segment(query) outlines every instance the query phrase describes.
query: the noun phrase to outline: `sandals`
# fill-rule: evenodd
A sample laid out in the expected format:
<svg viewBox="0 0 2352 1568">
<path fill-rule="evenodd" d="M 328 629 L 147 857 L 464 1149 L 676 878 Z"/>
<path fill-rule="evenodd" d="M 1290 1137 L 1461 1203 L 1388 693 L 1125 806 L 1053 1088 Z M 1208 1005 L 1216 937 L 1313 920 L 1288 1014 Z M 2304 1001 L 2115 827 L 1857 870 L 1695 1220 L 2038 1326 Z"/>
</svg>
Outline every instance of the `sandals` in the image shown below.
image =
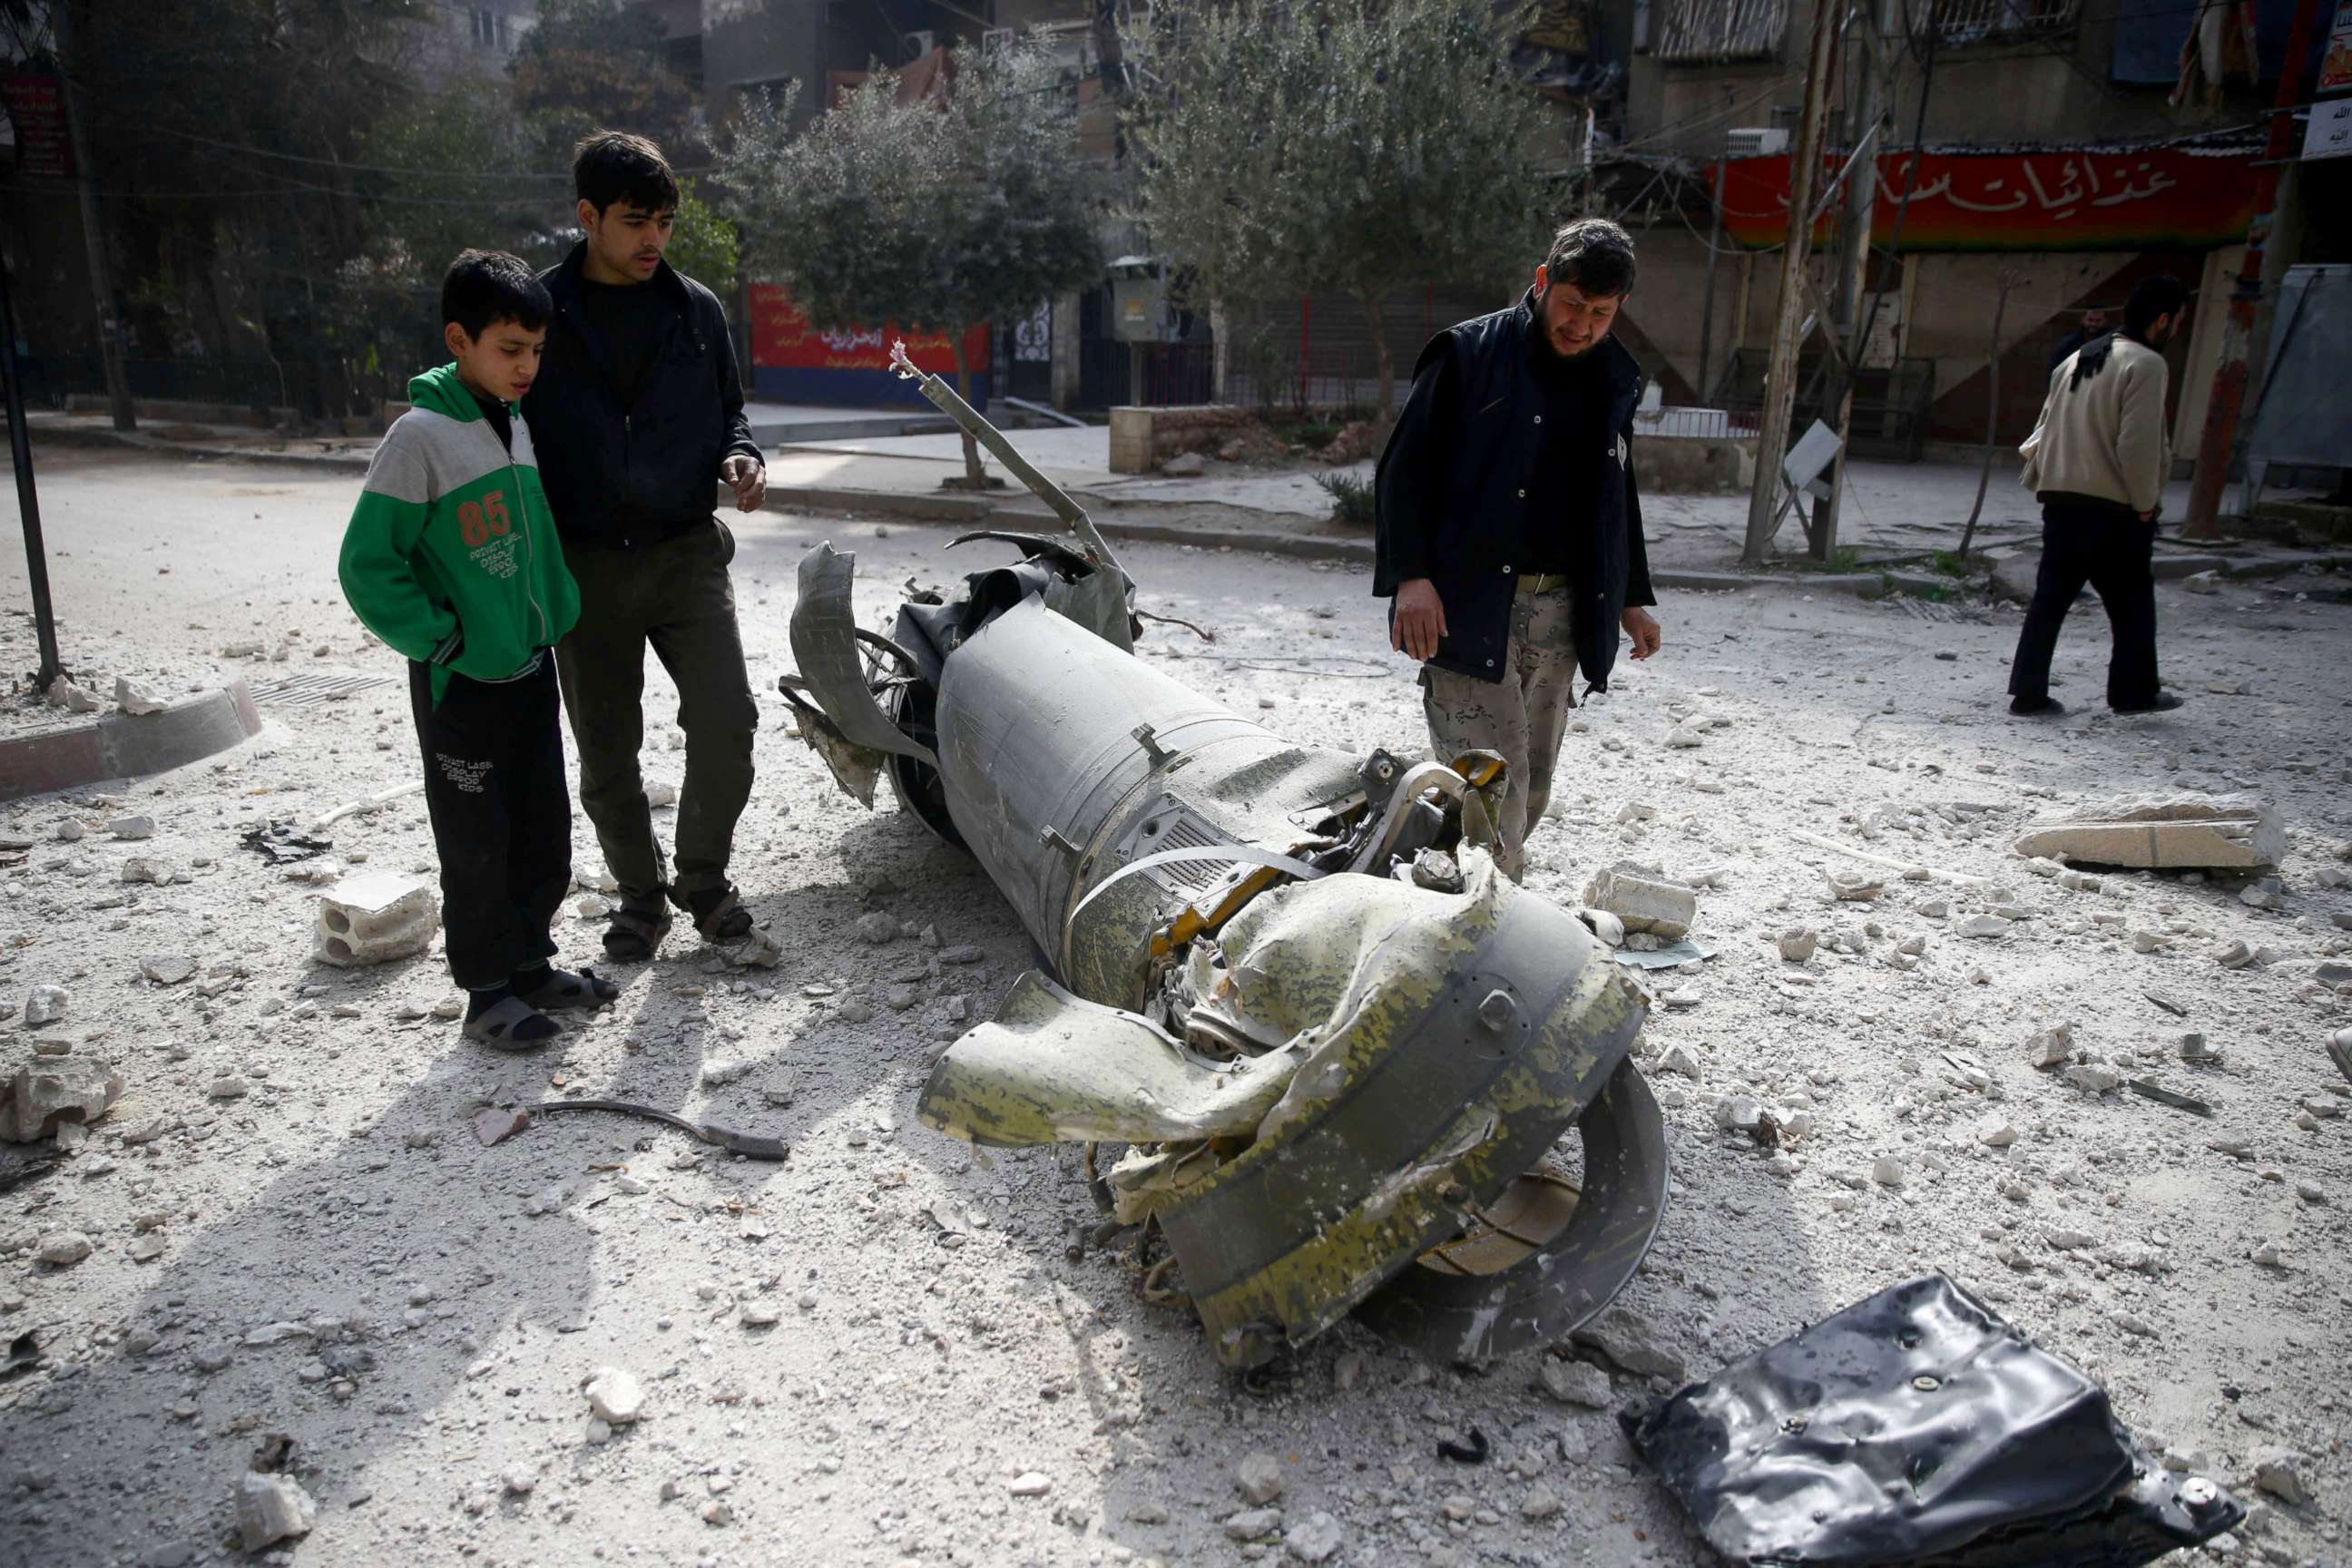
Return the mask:
<svg viewBox="0 0 2352 1568">
<path fill-rule="evenodd" d="M 649 911 L 623 907 L 611 911 L 602 942 L 608 958 L 614 963 L 642 963 L 650 961 L 673 922 L 667 910 L 656 907 Z"/>
<path fill-rule="evenodd" d="M 562 1026 L 520 997 L 509 995 L 462 1026 L 462 1035 L 499 1051 L 518 1052 L 537 1049 L 562 1032 Z"/>
<path fill-rule="evenodd" d="M 754 924 L 751 912 L 741 905 L 736 889 L 730 886 L 725 889 L 708 910 L 696 910 L 693 895 L 672 890 L 671 898 L 688 912 L 698 933 L 709 942 L 725 942 L 740 941 L 751 934 Z"/>
<path fill-rule="evenodd" d="M 542 1012 L 575 1009 L 597 1010 L 612 1005 L 622 994 L 620 986 L 593 973 L 593 968 L 575 973 L 550 966 L 547 980 L 528 993 L 517 992 L 517 999 Z"/>
</svg>

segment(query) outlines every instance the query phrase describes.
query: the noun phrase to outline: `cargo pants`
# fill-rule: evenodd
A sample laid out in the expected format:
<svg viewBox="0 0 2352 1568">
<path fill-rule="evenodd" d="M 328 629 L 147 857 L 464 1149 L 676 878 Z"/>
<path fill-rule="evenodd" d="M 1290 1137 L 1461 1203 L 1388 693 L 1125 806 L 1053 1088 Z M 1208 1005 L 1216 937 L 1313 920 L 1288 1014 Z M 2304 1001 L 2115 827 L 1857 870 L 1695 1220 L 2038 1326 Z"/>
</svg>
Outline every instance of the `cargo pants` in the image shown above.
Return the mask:
<svg viewBox="0 0 2352 1568">
<path fill-rule="evenodd" d="M 1420 678 L 1433 756 L 1448 763 L 1464 752 L 1479 749 L 1498 752 L 1508 764 L 1508 790 L 1496 825 L 1505 848 L 1497 862 L 1506 875 L 1517 881 L 1524 872 L 1524 846 L 1548 802 L 1569 713 L 1575 708 L 1573 683 L 1578 668 L 1572 634 L 1572 598 L 1565 577 L 1521 577 L 1513 604 L 1503 680 L 1490 682 L 1424 664 Z"/>
<path fill-rule="evenodd" d="M 626 908 L 648 913 L 661 911 L 668 878 L 640 770 L 645 656 L 649 646 L 677 685 L 687 761 L 675 818 L 676 888 L 680 894 L 727 886 L 732 834 L 751 795 L 758 707 L 751 693 L 727 567 L 734 550 L 729 531 L 717 522 L 636 550 L 568 548 L 566 558 L 581 593 L 580 621 L 556 647 L 556 661 L 578 761 L 581 801 Z"/>
</svg>

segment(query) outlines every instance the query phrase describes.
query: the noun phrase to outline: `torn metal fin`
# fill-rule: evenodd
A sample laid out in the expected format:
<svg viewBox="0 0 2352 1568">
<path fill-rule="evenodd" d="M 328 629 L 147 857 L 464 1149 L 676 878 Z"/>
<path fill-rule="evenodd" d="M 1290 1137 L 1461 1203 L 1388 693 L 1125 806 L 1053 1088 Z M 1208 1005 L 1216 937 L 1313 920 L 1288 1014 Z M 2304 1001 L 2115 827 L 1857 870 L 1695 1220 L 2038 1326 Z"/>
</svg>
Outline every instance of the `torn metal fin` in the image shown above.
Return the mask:
<svg viewBox="0 0 2352 1568">
<path fill-rule="evenodd" d="M 793 710 L 795 734 L 817 752 L 840 788 L 871 810 L 874 804 L 875 784 L 887 759 L 886 754 L 856 745 L 845 739 L 826 715 L 795 690 L 795 678 L 787 677 L 779 682 L 780 691 Z"/>
<path fill-rule="evenodd" d="M 922 395 L 1003 463 L 1030 491 L 1043 500 L 1079 536 L 1091 561 L 1111 572 L 1127 590 L 1133 584 L 1086 511 L 1065 491 L 1034 467 L 994 426 L 965 402 L 944 379 L 919 369 L 906 354 L 903 342 L 893 345 L 891 364 L 901 377 L 914 380 Z"/>
<path fill-rule="evenodd" d="M 841 740 L 871 752 L 909 756 L 936 768 L 935 753 L 906 736 L 877 704 L 865 673 L 852 598 L 856 556 L 835 551 L 828 542 L 816 545 L 803 556 L 798 571 L 797 600 L 790 620 L 790 639 L 800 673 L 809 693 Z"/>
<path fill-rule="evenodd" d="M 1085 1001 L 1033 969 L 1017 980 L 995 1017 L 971 1029 L 940 1058 L 918 1104 L 918 1116 L 928 1125 L 953 1136 L 993 1146 L 1027 1146 L 1060 1142 L 1164 1142 L 1249 1133 L 1281 1097 L 1300 1058 L 1277 1050 L 1240 1062 L 1213 1061 L 1189 1049 L 1139 1015 Z"/>
<path fill-rule="evenodd" d="M 949 541 L 947 547 L 951 549 L 975 541 L 991 540 L 1014 544 L 1029 554 L 1048 556 L 1073 571 L 1092 572 L 1097 569 L 1095 563 L 1080 551 L 1052 536 L 1024 531 L 996 530 L 976 530 L 961 534 Z"/>
</svg>

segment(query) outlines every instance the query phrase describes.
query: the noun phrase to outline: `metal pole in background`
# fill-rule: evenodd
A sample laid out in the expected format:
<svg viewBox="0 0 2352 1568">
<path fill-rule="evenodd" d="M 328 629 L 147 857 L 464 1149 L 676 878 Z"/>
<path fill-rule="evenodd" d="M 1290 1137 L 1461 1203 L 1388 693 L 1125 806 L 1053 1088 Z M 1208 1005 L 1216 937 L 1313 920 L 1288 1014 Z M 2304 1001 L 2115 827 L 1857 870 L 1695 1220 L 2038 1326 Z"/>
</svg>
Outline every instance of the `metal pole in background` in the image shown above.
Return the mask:
<svg viewBox="0 0 2352 1568">
<path fill-rule="evenodd" d="M 1816 506 L 1812 553 L 1823 562 L 1832 559 L 1852 435 L 1852 408 L 1865 349 L 1864 322 L 1875 200 L 1879 182 L 1879 153 L 1874 146 L 1864 167 L 1857 167 L 1848 177 L 1841 222 L 1839 269 L 1832 298 L 1836 320 L 1827 324 L 1829 331 L 1849 331 L 1846 369 L 1837 376 L 1835 428 L 1840 441 L 1829 478 L 1829 496 Z M 1857 107 L 1853 123 L 1857 147 L 1891 121 L 1894 38 L 1901 26 L 1892 0 L 1879 0 L 1876 20 L 1861 31 Z"/>
<path fill-rule="evenodd" d="M 89 279 L 95 300 L 102 360 L 114 429 L 126 432 L 136 429 L 135 411 L 127 384 L 100 210 L 93 181 L 89 142 L 82 118 L 76 79 L 76 60 L 69 45 L 70 16 L 75 9 L 74 0 L 60 0 L 49 12 L 63 77 L 63 95 L 89 260 Z"/>
<path fill-rule="evenodd" d="M 5 390 L 12 455 L 27 560 L 28 581 L 37 630 L 39 661 L 35 688 L 45 694 L 62 673 L 39 519 L 37 494 L 22 391 L 16 367 L 16 335 L 6 287 L 6 266 L 0 260 L 0 390 Z"/>
<path fill-rule="evenodd" d="M 1708 403 L 1713 318 L 1718 258 L 1721 247 L 1723 205 L 1727 174 L 1727 152 L 1718 158 L 1712 204 L 1713 215 L 1709 242 L 1699 351 L 1697 395 L 1702 404 Z"/>
<path fill-rule="evenodd" d="M 2262 291 L 2263 258 L 2279 191 L 2281 168 L 2292 148 L 2293 117 L 2288 111 L 2300 101 L 2301 81 L 2317 12 L 2317 0 L 2299 0 L 2290 32 L 2263 161 L 2256 168 L 2255 215 L 2250 226 L 2242 264 L 2231 294 L 2196 461 L 2183 537 L 2210 538 L 2220 534 L 2220 505 L 2237 439 L 2239 422 L 2250 377 L 2249 349 Z"/>
<path fill-rule="evenodd" d="M 1805 274 L 1821 173 L 1822 146 L 1841 0 L 1817 0 L 1811 24 L 1811 47 L 1798 139 L 1790 163 L 1790 216 L 1781 260 L 1780 285 L 1764 391 L 1764 410 L 1741 564 L 1760 565 L 1780 518 L 1780 496 L 1795 397 L 1801 328 L 1805 315 Z"/>
</svg>

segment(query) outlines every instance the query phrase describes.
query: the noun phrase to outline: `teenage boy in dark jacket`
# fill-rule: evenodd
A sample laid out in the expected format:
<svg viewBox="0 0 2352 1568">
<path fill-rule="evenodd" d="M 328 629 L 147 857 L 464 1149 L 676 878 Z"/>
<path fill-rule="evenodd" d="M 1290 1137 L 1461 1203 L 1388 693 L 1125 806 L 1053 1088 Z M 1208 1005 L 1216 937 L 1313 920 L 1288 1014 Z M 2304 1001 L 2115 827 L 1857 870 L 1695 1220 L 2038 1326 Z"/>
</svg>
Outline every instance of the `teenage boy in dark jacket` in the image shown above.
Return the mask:
<svg viewBox="0 0 2352 1568">
<path fill-rule="evenodd" d="M 764 496 L 764 467 L 746 420 L 731 340 L 717 298 L 663 261 L 678 203 L 677 185 L 658 148 L 639 136 L 601 132 L 579 143 L 572 164 L 582 242 L 541 277 L 555 308 L 543 374 L 524 404 L 541 452 L 546 488 L 582 599 L 579 624 L 555 652 L 579 763 L 582 801 L 622 896 L 603 941 L 615 961 L 649 959 L 671 924 L 667 901 L 685 909 L 707 940 L 738 940 L 752 926 L 727 875 L 733 830 L 750 795 L 756 717 L 728 574 L 734 541 L 712 513 L 714 479 L 728 483 L 741 511 L 756 510 Z M 655 834 L 639 766 L 645 651 L 649 645 L 677 687 L 688 746 L 676 823 L 676 875 L 671 879 Z"/>
<path fill-rule="evenodd" d="M 468 250 L 452 264 L 442 290 L 445 337 L 455 362 L 410 381 L 411 410 L 392 426 L 373 460 L 343 542 L 338 574 L 351 605 L 368 628 L 408 659 L 413 711 L 423 745 L 426 802 L 440 863 L 448 965 L 470 997 L 462 1033 L 498 1049 L 529 1048 L 561 1032 L 545 1011 L 606 1005 L 618 993 L 609 982 L 551 968 L 551 921 L 571 881 L 571 820 L 551 647 L 575 622 L 579 605 L 535 467 L 529 426 L 510 409 L 536 377 L 551 306 L 545 290 L 518 257 Z"/>
</svg>

